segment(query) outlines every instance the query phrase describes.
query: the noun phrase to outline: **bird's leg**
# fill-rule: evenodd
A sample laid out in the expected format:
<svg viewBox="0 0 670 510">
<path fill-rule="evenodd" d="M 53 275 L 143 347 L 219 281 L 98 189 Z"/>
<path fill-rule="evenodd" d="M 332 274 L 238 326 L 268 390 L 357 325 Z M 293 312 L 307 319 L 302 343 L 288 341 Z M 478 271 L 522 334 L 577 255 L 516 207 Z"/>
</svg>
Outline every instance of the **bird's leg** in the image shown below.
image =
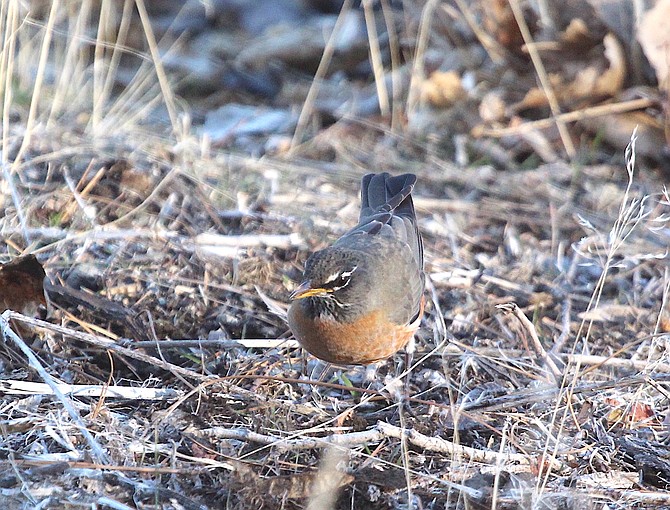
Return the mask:
<svg viewBox="0 0 670 510">
<path fill-rule="evenodd" d="M 377 380 L 377 373 L 382 362 L 375 362 L 365 366 L 365 370 L 363 379 L 363 383 L 367 386 Z"/>
<path fill-rule="evenodd" d="M 309 377 L 312 380 L 316 380 L 322 382 L 326 380 L 330 371 L 333 365 L 331 363 L 317 360 L 313 368 Z"/>
<path fill-rule="evenodd" d="M 410 406 L 410 385 L 412 372 L 411 369 L 414 357 L 415 347 L 416 346 L 414 337 L 412 337 L 406 347 L 404 354 L 404 366 L 400 374 L 404 372 L 403 383 L 403 390 L 401 396 L 400 406 L 406 409 L 411 414 L 412 414 Z"/>
</svg>

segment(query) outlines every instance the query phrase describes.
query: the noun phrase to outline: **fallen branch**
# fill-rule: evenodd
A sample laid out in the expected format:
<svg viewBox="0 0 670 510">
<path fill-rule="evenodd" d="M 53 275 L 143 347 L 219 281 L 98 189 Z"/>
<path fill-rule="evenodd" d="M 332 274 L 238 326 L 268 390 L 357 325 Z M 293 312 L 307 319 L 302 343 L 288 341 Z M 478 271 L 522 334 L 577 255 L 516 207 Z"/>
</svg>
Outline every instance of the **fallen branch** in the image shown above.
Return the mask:
<svg viewBox="0 0 670 510">
<path fill-rule="evenodd" d="M 413 429 L 405 429 L 383 422 L 378 422 L 375 427 L 365 431 L 333 434 L 323 437 L 282 438 L 277 436 L 259 433 L 243 428 L 215 427 L 198 431 L 195 435 L 201 435 L 208 438 L 225 439 L 232 439 L 245 442 L 252 442 L 273 447 L 281 451 L 293 451 L 309 449 L 317 449 L 334 446 L 345 448 L 351 448 L 372 443 L 378 443 L 389 438 L 400 439 L 404 437 L 412 444 L 425 450 L 442 453 L 463 458 L 467 460 L 487 464 L 510 464 L 521 465 L 530 467 L 531 458 L 525 454 L 481 450 L 460 445 L 448 440 L 438 437 L 424 435 Z M 555 469 L 559 470 L 563 467 L 559 462 L 554 460 Z"/>
<path fill-rule="evenodd" d="M 54 383 L 61 393 L 70 397 L 91 397 L 118 398 L 132 400 L 168 400 L 181 397 L 184 392 L 169 388 L 154 388 L 119 386 L 91 385 L 80 385 L 61 383 Z M 49 384 L 15 380 L 0 380 L 0 393 L 18 395 L 55 395 L 54 389 Z"/>
</svg>

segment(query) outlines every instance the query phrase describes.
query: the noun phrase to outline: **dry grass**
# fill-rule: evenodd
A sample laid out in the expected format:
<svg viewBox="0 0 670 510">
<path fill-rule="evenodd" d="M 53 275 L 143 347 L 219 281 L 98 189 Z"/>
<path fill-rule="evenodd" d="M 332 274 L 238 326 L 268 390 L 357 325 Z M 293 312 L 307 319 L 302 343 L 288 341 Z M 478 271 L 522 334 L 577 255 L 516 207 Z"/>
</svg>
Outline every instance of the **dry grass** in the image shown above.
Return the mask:
<svg viewBox="0 0 670 510">
<path fill-rule="evenodd" d="M 503 173 L 485 165 L 465 171 L 440 158 L 426 145 L 377 127 L 349 124 L 305 144 L 297 133 L 292 156 L 257 160 L 212 150 L 194 135 L 158 59 L 161 42 L 146 31 L 146 53 L 132 53 L 143 62 L 123 90 L 113 91 L 122 56 L 126 54 L 132 1 L 94 27 L 88 15 L 109 7 L 107 2 L 45 3 L 43 15 L 26 16 L 20 1 L 2 1 L 0 84 L 3 94 L 1 230 L 4 260 L 23 251 L 38 252 L 49 276 L 50 317 L 47 323 L 6 312 L 0 322 L 6 337 L 0 349 L 0 492 L 5 508 L 599 508 L 655 507 L 668 502 L 670 459 L 666 446 L 668 401 L 667 221 L 670 198 L 653 176 L 636 173 L 634 144 L 627 152 L 627 167 L 551 165 Z M 430 302 L 410 367 L 402 355 L 380 366 L 372 380 L 366 370 L 326 367 L 302 355 L 288 339 L 280 311 L 309 251 L 327 244 L 355 221 L 358 178 L 368 167 L 419 174 L 416 202 L 427 248 Z M 236 243 L 213 251 L 203 243 L 202 233 L 219 234 Z M 28 326 L 35 337 L 21 339 L 8 330 L 10 317 Z M 335 155 L 329 164 L 314 158 L 325 151 Z"/>
</svg>

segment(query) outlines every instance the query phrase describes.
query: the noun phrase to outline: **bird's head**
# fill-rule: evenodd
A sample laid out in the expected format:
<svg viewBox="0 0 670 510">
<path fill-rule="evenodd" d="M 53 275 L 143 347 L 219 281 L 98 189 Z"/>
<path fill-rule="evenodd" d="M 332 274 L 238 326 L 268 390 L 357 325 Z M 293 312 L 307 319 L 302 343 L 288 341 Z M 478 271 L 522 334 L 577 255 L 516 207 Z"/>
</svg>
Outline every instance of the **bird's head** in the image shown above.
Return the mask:
<svg viewBox="0 0 670 510">
<path fill-rule="evenodd" d="M 313 253 L 306 262 L 303 281 L 293 292 L 290 296 L 290 300 L 308 300 L 309 304 L 318 311 L 329 311 L 335 315 L 343 309 L 355 307 L 360 301 L 359 294 L 369 288 L 367 262 L 364 256 L 359 252 L 332 247 Z"/>
</svg>

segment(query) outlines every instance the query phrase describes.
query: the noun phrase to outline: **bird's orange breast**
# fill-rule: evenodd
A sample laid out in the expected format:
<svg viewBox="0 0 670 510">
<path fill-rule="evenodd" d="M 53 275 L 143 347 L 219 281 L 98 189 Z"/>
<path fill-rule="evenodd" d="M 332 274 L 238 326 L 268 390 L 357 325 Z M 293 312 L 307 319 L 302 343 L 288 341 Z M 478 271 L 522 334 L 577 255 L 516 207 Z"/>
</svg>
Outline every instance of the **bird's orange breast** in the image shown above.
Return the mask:
<svg viewBox="0 0 670 510">
<path fill-rule="evenodd" d="M 301 346 L 313 355 L 325 361 L 342 364 L 369 364 L 391 356 L 406 345 L 418 328 L 420 317 L 410 325 L 400 325 L 390 322 L 384 313 L 378 310 L 363 316 L 351 322 L 338 322 L 333 319 L 321 317 L 308 317 L 298 303 L 290 307 L 288 318 L 290 327 Z"/>
</svg>

